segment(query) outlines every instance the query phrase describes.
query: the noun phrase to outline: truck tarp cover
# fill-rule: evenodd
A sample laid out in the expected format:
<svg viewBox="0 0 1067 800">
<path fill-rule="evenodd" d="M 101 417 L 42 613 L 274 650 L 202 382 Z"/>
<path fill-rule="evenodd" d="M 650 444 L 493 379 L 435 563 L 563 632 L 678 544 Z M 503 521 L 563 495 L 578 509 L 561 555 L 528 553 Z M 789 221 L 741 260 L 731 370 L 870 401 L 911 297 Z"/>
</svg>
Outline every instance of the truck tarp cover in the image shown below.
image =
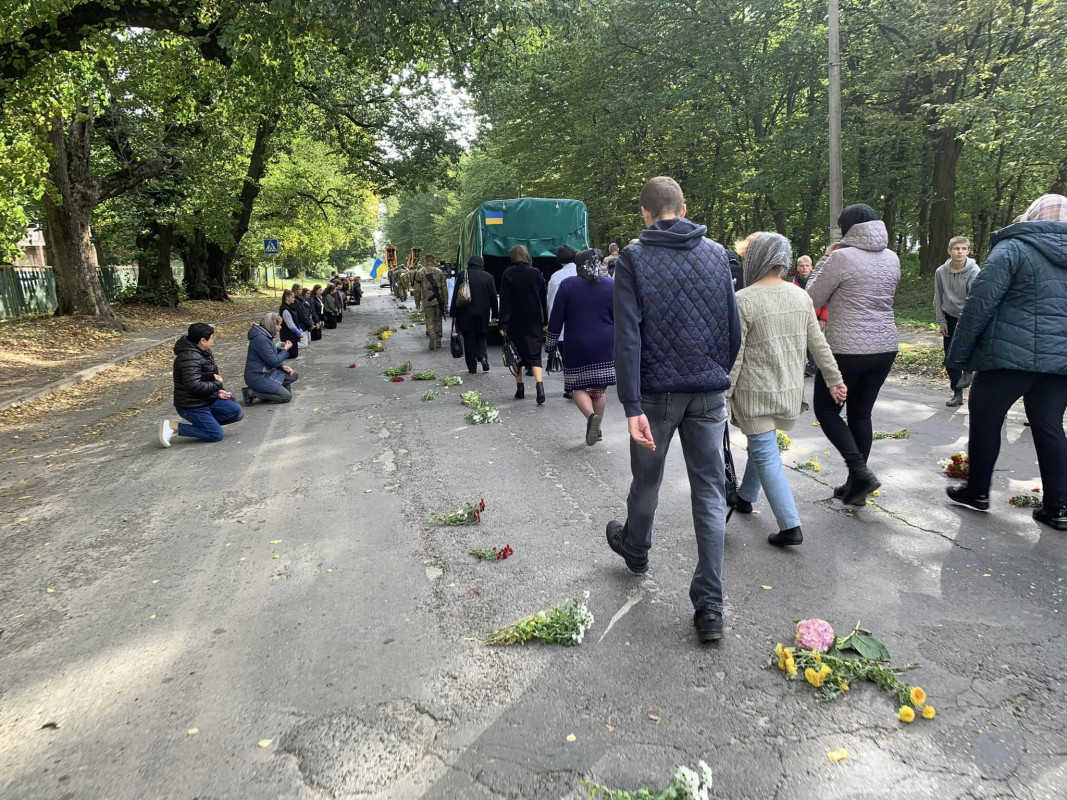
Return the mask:
<svg viewBox="0 0 1067 800">
<path fill-rule="evenodd" d="M 526 246 L 533 258 L 555 257 L 557 247 L 568 245 L 578 251 L 589 248 L 587 210 L 585 204 L 579 201 L 566 199 L 521 198 L 486 202 L 465 219 L 461 240 L 460 267 L 464 267 L 470 255 L 478 255 L 508 258 L 512 247 L 520 244 Z"/>
</svg>

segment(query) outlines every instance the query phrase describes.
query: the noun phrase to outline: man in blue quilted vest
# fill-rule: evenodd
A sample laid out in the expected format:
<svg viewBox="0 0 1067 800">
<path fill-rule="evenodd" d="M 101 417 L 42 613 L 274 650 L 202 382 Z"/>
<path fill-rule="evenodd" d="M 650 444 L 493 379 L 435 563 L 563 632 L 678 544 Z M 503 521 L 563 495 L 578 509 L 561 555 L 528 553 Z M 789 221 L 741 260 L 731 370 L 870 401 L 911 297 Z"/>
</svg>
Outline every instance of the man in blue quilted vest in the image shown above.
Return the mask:
<svg viewBox="0 0 1067 800">
<path fill-rule="evenodd" d="M 685 219 L 686 208 L 680 185 L 670 177 L 655 177 L 646 183 L 639 200 L 646 227 L 637 241 L 626 247 L 615 265 L 614 314 L 618 395 L 628 419 L 632 478 L 625 525 L 613 520 L 607 524 L 607 541 L 633 574 L 646 573 L 665 459 L 676 430 L 679 434 L 689 477 L 698 561 L 690 589 L 696 631 L 701 644 L 723 638 L 722 568 L 726 511 L 723 441 L 726 412 L 724 392 L 730 385 L 728 376 L 741 345 L 741 328 L 726 248 L 706 237 L 707 228 Z"/>
</svg>

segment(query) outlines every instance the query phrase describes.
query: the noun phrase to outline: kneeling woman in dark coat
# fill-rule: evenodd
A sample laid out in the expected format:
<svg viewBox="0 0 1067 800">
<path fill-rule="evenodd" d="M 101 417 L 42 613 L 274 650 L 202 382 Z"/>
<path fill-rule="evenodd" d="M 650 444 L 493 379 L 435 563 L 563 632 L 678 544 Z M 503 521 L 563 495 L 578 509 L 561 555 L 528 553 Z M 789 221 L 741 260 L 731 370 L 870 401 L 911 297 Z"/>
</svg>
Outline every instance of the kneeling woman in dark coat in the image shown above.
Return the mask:
<svg viewBox="0 0 1067 800">
<path fill-rule="evenodd" d="M 453 328 L 463 335 L 464 354 L 469 373 L 476 374 L 477 363 L 481 363 L 483 371 L 489 371 L 489 363 L 487 355 L 487 335 L 490 321 L 499 314 L 496 284 L 493 276 L 484 269 L 482 257 L 472 255 L 468 262 L 466 280 L 470 289 L 470 302 L 461 307 L 456 303 L 462 281 L 458 280 L 452 294 L 450 307 L 453 315 Z"/>
<path fill-rule="evenodd" d="M 291 349 L 288 350 L 290 360 L 298 357 L 300 340 L 304 332 L 299 323 L 299 315 L 294 292 L 290 290 L 284 290 L 282 300 L 278 313 L 282 319 L 281 340 L 291 343 Z"/>
<path fill-rule="evenodd" d="M 526 248 L 520 245 L 511 249 L 512 265 L 503 273 L 500 289 L 500 329 L 514 344 L 518 352 L 522 367 L 531 367 L 536 381 L 537 404 L 545 403 L 541 354 L 548 319 L 546 284 L 540 271 L 532 265 L 532 260 Z M 521 367 L 515 375 L 517 384 L 515 399 L 521 399 L 525 396 Z"/>
<path fill-rule="evenodd" d="M 293 342 L 286 341 L 282 350 L 275 347 L 274 336 L 283 328 L 282 318 L 275 312 L 266 314 L 262 322 L 253 324 L 247 334 L 249 342 L 244 373 L 245 386 L 242 390 L 245 405 L 251 405 L 254 400 L 288 403 L 292 398 L 290 384 L 299 377 L 289 366 L 282 364 L 288 357 Z"/>
</svg>

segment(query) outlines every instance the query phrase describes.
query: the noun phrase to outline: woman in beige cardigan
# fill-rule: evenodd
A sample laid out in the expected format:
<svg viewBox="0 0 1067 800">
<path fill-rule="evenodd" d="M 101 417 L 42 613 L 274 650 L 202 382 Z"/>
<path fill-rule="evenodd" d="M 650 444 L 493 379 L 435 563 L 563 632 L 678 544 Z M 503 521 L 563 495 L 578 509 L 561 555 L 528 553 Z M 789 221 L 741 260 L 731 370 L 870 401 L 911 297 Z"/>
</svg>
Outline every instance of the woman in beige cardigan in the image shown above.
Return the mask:
<svg viewBox="0 0 1067 800">
<path fill-rule="evenodd" d="M 775 233 L 759 232 L 738 243 L 736 250 L 744 260 L 745 288 L 736 293 L 744 340 L 731 373 L 731 388 L 727 390 L 732 422 L 748 437 L 748 459 L 735 511 L 749 513 L 762 485 L 780 530 L 767 539 L 775 546 L 798 545 L 803 539 L 796 505 L 778 450 L 776 430 L 790 430 L 804 408 L 804 366 L 810 349 L 835 400 L 840 404 L 846 400 L 847 390 L 817 320 L 813 304 L 804 290 L 780 278 L 792 263 L 791 243 L 785 237 Z"/>
</svg>

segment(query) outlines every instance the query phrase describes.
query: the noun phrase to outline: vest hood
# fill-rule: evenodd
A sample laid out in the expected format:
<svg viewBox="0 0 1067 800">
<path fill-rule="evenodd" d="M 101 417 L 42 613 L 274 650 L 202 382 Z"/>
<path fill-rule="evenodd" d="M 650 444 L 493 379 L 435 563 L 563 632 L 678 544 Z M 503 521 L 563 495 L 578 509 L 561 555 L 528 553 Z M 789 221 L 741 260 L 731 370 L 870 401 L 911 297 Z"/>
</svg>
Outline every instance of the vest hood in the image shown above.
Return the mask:
<svg viewBox="0 0 1067 800">
<path fill-rule="evenodd" d="M 677 249 L 692 249 L 707 234 L 707 226 L 697 225 L 685 218 L 674 218 L 674 219 L 656 221 L 650 228 L 643 230 L 639 237 L 640 242 L 645 245 L 659 246 Z"/>
</svg>

